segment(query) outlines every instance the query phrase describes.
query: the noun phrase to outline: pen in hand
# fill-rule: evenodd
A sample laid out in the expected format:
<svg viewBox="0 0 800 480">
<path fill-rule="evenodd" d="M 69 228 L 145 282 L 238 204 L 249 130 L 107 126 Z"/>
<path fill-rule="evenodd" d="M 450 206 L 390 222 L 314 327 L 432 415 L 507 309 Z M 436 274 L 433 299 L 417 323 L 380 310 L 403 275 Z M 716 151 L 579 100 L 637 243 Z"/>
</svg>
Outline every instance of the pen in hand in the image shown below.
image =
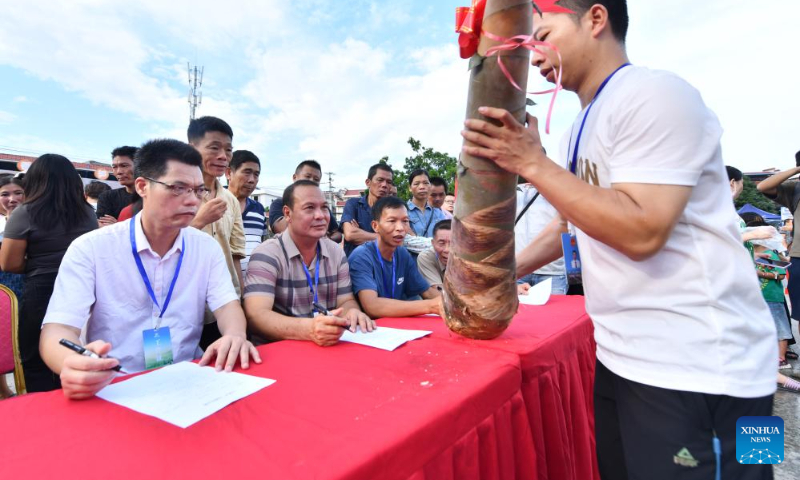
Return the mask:
<svg viewBox="0 0 800 480">
<path fill-rule="evenodd" d="M 61 345 L 81 355 L 96 359 L 107 358 L 109 357 L 101 357 L 94 352 L 89 350 L 66 339 L 62 338 L 59 342 Z M 111 369 L 123 374 L 128 374 L 123 370 L 119 364 Z"/>
<path fill-rule="evenodd" d="M 326 308 L 320 304 L 315 302 L 312 306 L 313 311 L 326 316 L 330 315 L 329 311 Z M 350 331 L 349 325 L 347 326 L 337 325 L 340 327 L 346 330 Z"/>
</svg>

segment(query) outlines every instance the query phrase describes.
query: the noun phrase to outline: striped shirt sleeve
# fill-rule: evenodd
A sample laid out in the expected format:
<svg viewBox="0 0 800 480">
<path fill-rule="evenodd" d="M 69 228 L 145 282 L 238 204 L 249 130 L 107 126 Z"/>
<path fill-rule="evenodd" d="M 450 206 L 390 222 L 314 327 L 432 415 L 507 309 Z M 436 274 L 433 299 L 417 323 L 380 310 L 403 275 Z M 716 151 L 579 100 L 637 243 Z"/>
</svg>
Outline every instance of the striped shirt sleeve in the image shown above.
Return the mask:
<svg viewBox="0 0 800 480">
<path fill-rule="evenodd" d="M 250 258 L 245 279 L 244 297 L 253 296 L 267 296 L 274 297 L 277 280 L 282 269 L 279 261 L 280 247 L 277 240 L 273 239 L 263 243 L 254 249 Z"/>
</svg>

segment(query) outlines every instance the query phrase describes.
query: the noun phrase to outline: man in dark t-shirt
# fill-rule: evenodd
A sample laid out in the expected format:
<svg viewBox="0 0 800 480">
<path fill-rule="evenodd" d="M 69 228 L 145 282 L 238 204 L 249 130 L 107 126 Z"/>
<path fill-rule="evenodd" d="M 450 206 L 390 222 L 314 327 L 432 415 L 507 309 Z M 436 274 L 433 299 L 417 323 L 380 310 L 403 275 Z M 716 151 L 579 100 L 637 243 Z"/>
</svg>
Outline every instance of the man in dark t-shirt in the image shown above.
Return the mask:
<svg viewBox="0 0 800 480">
<path fill-rule="evenodd" d="M 380 199 L 390 195 L 393 187 L 393 170 L 388 164 L 378 163 L 370 167 L 365 184 L 367 188 L 366 196 L 349 199 L 345 205 L 341 220 L 342 229 L 345 241 L 344 246 L 345 253 L 349 257 L 356 247 L 372 240 L 377 240 L 378 234 L 372 229 L 372 209 L 375 203 Z"/>
<path fill-rule="evenodd" d="M 134 189 L 134 180 L 133 173 L 134 157 L 138 148 L 130 146 L 117 147 L 112 152 L 112 171 L 122 188 L 112 190 L 101 194 L 98 199 L 96 212 L 99 226 L 102 227 L 116 223 L 121 211 L 132 202 L 132 197 Z"/>
<path fill-rule="evenodd" d="M 299 180 L 309 180 L 319 185 L 321 181 L 322 174 L 320 164 L 314 160 L 305 160 L 296 166 L 296 170 L 292 177 L 292 182 Z M 270 228 L 274 234 L 282 233 L 286 228 L 286 221 L 283 215 L 283 200 L 279 197 L 272 201 L 269 210 L 269 222 Z M 343 236 L 339 230 L 339 226 L 334 214 L 331 212 L 327 234 L 328 238 L 337 243 L 341 242 Z"/>
</svg>

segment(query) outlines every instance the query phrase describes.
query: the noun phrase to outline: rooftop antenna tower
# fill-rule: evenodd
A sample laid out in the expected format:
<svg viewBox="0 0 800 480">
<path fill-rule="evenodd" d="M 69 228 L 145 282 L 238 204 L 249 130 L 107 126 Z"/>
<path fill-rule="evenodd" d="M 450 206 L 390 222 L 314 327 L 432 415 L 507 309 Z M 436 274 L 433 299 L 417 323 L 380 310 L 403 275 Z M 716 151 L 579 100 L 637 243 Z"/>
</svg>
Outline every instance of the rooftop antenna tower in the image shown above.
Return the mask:
<svg viewBox="0 0 800 480">
<path fill-rule="evenodd" d="M 189 63 L 187 63 L 188 71 L 189 90 L 188 101 L 190 108 L 190 120 L 195 119 L 197 107 L 202 103 L 202 93 L 200 90 L 203 80 L 204 67 L 202 66 L 198 68 L 197 66 L 192 67 Z"/>
</svg>

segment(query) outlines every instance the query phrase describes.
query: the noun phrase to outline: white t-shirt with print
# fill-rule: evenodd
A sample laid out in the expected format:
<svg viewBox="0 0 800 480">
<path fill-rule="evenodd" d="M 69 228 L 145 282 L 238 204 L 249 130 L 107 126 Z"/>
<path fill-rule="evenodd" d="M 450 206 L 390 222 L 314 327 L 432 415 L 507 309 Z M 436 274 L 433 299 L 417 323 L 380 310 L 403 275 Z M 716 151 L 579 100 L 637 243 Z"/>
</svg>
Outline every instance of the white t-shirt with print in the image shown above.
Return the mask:
<svg viewBox="0 0 800 480">
<path fill-rule="evenodd" d="M 690 199 L 663 249 L 648 260 L 636 261 L 577 230 L 577 238 L 582 262 L 587 311 L 594 321 L 598 359 L 614 373 L 632 381 L 668 389 L 753 398 L 768 395 L 776 390 L 777 337 L 774 323 L 761 294 L 752 262 L 731 219 L 733 206 L 720 146 L 721 128 L 715 115 L 705 106 L 698 91 L 674 74 L 629 65 L 616 73 L 598 97 L 586 121 L 578 153 L 577 176 L 604 189 L 620 183 L 681 185 L 693 187 Z M 562 153 L 567 167 L 585 112 L 584 108 L 562 141 Z"/>
</svg>

